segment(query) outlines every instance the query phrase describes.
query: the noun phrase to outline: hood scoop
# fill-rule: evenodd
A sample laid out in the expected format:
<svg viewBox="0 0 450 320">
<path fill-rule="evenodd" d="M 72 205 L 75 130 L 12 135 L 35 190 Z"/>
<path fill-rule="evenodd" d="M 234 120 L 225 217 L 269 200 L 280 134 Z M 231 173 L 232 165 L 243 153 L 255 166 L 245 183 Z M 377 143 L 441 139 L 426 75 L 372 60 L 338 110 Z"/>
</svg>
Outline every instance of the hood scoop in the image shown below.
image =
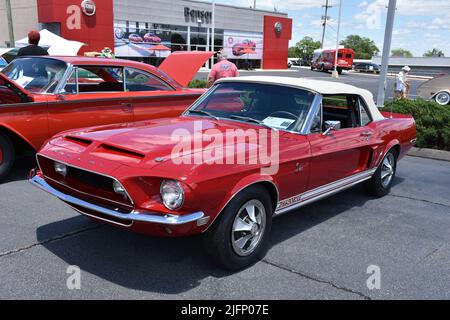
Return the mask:
<svg viewBox="0 0 450 320">
<path fill-rule="evenodd" d="M 90 153 L 94 155 L 103 158 L 111 160 L 119 161 L 123 163 L 135 164 L 141 162 L 145 158 L 144 154 L 131 150 L 126 149 L 106 144 L 102 144 Z"/>
<path fill-rule="evenodd" d="M 64 139 L 82 146 L 85 147 L 87 147 L 92 144 L 92 141 L 90 140 L 75 136 L 65 136 Z"/>
</svg>

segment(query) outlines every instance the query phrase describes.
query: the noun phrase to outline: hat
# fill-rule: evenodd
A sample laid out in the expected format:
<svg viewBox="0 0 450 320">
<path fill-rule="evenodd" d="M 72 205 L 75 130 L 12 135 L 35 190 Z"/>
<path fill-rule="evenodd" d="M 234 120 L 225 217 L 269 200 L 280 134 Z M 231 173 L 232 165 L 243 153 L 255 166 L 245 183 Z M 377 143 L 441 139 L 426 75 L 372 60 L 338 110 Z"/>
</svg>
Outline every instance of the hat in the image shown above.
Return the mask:
<svg viewBox="0 0 450 320">
<path fill-rule="evenodd" d="M 402 69 L 403 71 L 408 72 L 412 69 L 408 66 L 404 66 Z"/>
</svg>

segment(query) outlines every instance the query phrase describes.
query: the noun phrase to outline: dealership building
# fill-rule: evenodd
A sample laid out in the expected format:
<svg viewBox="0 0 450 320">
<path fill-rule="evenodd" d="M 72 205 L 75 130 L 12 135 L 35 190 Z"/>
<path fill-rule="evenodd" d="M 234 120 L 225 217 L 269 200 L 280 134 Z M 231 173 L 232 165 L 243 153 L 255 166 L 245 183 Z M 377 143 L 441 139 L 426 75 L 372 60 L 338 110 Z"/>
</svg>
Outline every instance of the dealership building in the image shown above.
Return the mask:
<svg viewBox="0 0 450 320">
<path fill-rule="evenodd" d="M 116 56 L 140 60 L 161 59 L 174 51 L 187 50 L 196 50 L 209 51 L 213 49 L 213 38 L 215 51 L 222 50 L 226 52 L 229 59 L 238 63 L 249 62 L 255 67 L 261 67 L 265 69 L 285 69 L 288 56 L 288 47 L 292 32 L 292 21 L 285 13 L 226 5 L 216 4 L 213 30 L 213 15 L 211 2 L 187 0 L 24 0 L 12 1 L 12 11 L 15 40 L 25 37 L 30 29 L 47 29 L 67 39 L 79 41 L 87 44 L 79 52 L 99 51 L 106 47 L 114 48 Z M 5 45 L 8 39 L 8 30 L 4 0 L 0 4 L 0 44 Z"/>
</svg>

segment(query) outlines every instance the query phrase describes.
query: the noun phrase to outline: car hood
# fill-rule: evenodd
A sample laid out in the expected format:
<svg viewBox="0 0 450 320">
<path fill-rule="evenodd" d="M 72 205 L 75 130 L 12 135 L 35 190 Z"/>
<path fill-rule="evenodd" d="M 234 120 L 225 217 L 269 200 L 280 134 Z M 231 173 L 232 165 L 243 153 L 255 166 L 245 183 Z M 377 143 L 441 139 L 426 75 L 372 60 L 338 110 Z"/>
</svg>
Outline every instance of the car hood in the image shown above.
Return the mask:
<svg viewBox="0 0 450 320">
<path fill-rule="evenodd" d="M 75 152 L 86 154 L 127 165 L 142 167 L 153 167 L 162 163 L 182 157 L 188 157 L 196 153 L 216 148 L 218 144 L 211 144 L 218 139 L 224 143 L 220 146 L 235 145 L 237 150 L 248 153 L 249 149 L 259 149 L 259 140 L 250 141 L 246 139 L 236 142 L 236 139 L 226 139 L 226 133 L 233 132 L 229 130 L 267 129 L 256 125 L 226 120 L 217 120 L 198 117 L 184 117 L 161 119 L 149 121 L 89 128 L 82 130 L 66 132 L 51 140 L 49 144 L 70 149 Z"/>
<path fill-rule="evenodd" d="M 170 54 L 162 63 L 158 68 L 165 73 L 182 86 L 185 88 L 194 77 L 205 62 L 214 55 L 214 52 L 196 51 L 178 51 Z"/>
</svg>

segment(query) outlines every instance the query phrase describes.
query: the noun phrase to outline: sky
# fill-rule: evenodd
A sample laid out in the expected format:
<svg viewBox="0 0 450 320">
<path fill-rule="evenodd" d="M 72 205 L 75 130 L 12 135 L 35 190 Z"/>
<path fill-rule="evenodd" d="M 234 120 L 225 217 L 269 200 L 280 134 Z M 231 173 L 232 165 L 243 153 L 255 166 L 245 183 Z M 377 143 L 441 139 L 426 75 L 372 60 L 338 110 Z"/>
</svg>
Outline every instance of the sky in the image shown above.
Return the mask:
<svg viewBox="0 0 450 320">
<path fill-rule="evenodd" d="M 391 48 L 402 48 L 410 51 L 415 56 L 421 56 L 427 51 L 433 48 L 437 48 L 443 51 L 450 58 L 450 0 L 397 0 L 397 7 Z M 351 34 L 356 34 L 372 39 L 380 50 L 380 55 L 383 47 L 384 32 L 386 20 L 388 0 L 343 0 L 340 40 Z M 327 0 L 256 0 L 256 8 L 281 11 L 288 14 L 293 20 L 293 37 L 290 43 L 290 47 L 305 36 L 310 36 L 316 40 L 321 40 L 322 33 L 321 16 L 325 14 L 323 6 Z M 335 47 L 337 32 L 337 25 L 339 10 L 339 0 L 328 0 L 332 6 L 327 13 L 330 18 L 325 38 L 325 47 Z M 253 6 L 253 0 L 216 0 L 216 3 L 228 4 L 245 7 Z"/>
</svg>

